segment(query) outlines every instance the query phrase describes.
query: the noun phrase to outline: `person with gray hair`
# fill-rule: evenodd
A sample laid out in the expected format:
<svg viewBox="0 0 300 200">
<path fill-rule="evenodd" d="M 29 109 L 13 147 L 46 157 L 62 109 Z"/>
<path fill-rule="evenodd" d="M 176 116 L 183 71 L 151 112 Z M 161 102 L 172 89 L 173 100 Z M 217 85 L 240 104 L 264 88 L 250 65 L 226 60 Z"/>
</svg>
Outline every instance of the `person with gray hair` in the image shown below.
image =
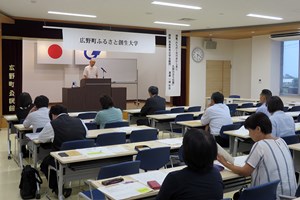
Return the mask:
<svg viewBox="0 0 300 200">
<path fill-rule="evenodd" d="M 165 110 L 166 101 L 165 98 L 158 96 L 158 88 L 155 86 L 150 86 L 148 89 L 148 91 L 150 98 L 147 99 L 145 104 L 142 108 L 141 111 L 141 115 L 144 116 L 152 114 L 154 114 L 155 111 L 161 110 Z"/>
</svg>

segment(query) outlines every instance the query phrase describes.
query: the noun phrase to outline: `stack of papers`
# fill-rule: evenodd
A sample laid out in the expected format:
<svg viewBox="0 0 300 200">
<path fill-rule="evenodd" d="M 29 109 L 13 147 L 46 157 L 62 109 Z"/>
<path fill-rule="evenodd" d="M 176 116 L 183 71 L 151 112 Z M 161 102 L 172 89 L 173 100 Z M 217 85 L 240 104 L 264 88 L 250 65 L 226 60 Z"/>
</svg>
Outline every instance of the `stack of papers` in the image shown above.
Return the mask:
<svg viewBox="0 0 300 200">
<path fill-rule="evenodd" d="M 152 189 L 147 186 L 142 184 L 143 183 L 135 182 L 122 182 L 122 183 L 111 185 L 104 187 L 99 187 L 98 190 L 99 190 L 105 194 L 105 195 L 110 197 L 114 199 L 126 199 L 137 196 L 153 191 Z"/>
<path fill-rule="evenodd" d="M 249 136 L 249 131 L 246 129 L 245 128 L 243 125 L 241 128 L 235 131 L 235 133 L 243 136 Z"/>
<path fill-rule="evenodd" d="M 107 148 L 105 147 L 95 147 L 95 148 L 79 149 L 77 149 L 78 152 L 83 155 L 90 157 L 94 157 L 103 156 L 114 155 L 114 153 Z"/>
<path fill-rule="evenodd" d="M 158 141 L 161 143 L 171 145 L 181 145 L 182 143 L 183 138 L 181 137 L 179 138 L 166 139 L 162 139 Z"/>
<path fill-rule="evenodd" d="M 142 173 L 131 175 L 129 176 L 132 178 L 146 185 L 147 185 L 147 182 L 150 181 L 154 180 L 157 181 L 161 186 L 164 180 L 167 175 L 168 174 L 158 170 L 155 171 L 153 171 Z"/>
</svg>

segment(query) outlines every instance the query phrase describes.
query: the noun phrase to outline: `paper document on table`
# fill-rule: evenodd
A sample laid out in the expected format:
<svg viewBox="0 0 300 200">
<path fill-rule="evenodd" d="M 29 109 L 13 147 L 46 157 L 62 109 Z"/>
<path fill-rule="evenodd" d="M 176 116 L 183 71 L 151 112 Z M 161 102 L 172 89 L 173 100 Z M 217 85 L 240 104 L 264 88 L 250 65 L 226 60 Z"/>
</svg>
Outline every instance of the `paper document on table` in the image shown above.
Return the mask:
<svg viewBox="0 0 300 200">
<path fill-rule="evenodd" d="M 248 155 L 244 155 L 246 156 L 239 156 L 234 158 L 234 165 L 239 166 L 241 167 L 245 165 L 245 162 L 248 157 Z"/>
<path fill-rule="evenodd" d="M 243 136 L 249 136 L 249 131 L 247 129 L 246 130 L 244 126 L 241 127 L 237 130 L 235 130 L 235 133 Z"/>
<path fill-rule="evenodd" d="M 225 159 L 226 160 L 231 163 L 233 164 L 234 162 L 234 158 L 225 150 L 218 144 L 217 143 L 218 150 L 218 154 L 222 155 Z"/>
<path fill-rule="evenodd" d="M 300 130 L 300 123 L 295 123 L 295 129 L 296 131 Z"/>
<path fill-rule="evenodd" d="M 129 151 L 129 150 L 121 146 L 117 145 L 116 146 L 112 146 L 108 148 L 110 152 L 116 153 L 120 153 L 124 152 Z"/>
<path fill-rule="evenodd" d="M 39 135 L 39 133 L 30 133 L 26 134 L 26 136 L 27 137 L 31 140 L 37 140 Z"/>
<path fill-rule="evenodd" d="M 93 148 L 81 149 L 76 149 L 80 154 L 90 157 L 105 156 L 109 155 L 113 155 L 114 153 L 109 150 L 108 148 L 104 147 L 97 147 Z"/>
<path fill-rule="evenodd" d="M 142 129 L 137 126 L 130 126 L 128 127 L 122 127 L 118 128 L 118 131 L 123 132 L 127 132 L 125 133 L 130 132 L 131 132 L 135 130 L 139 130 Z"/>
<path fill-rule="evenodd" d="M 146 185 L 147 185 L 147 182 L 150 181 L 154 180 L 158 182 L 161 186 L 164 180 L 167 175 L 168 174 L 161 171 L 157 170 L 158 171 L 153 171 L 142 173 L 131 175 L 129 176 L 132 178 Z"/>
<path fill-rule="evenodd" d="M 182 143 L 183 138 L 181 137 L 179 138 L 166 139 L 162 139 L 158 141 L 161 143 L 171 145 L 181 145 Z"/>
<path fill-rule="evenodd" d="M 245 120 L 251 115 L 248 115 L 244 116 L 240 116 L 239 118 L 243 120 Z"/>
<path fill-rule="evenodd" d="M 121 183 L 104 187 L 99 187 L 98 189 L 106 195 L 114 199 L 119 199 L 117 200 L 125 199 L 137 196 L 142 194 L 147 193 L 152 191 L 152 189 L 147 186 L 142 184 L 143 183 L 135 182 L 123 182 Z"/>
</svg>

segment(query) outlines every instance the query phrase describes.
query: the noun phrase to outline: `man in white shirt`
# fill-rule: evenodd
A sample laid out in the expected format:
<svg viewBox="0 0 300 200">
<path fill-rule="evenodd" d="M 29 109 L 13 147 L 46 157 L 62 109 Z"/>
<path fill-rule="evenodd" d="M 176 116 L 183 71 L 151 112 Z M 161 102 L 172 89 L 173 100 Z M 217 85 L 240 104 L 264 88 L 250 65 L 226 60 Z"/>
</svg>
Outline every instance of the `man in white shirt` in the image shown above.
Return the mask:
<svg viewBox="0 0 300 200">
<path fill-rule="evenodd" d="M 211 103 L 210 105 L 206 110 L 201 118 L 201 123 L 204 125 L 209 125 L 210 130 L 211 131 L 209 132 L 215 136 L 219 136 L 221 127 L 224 125 L 232 124 L 233 123 L 231 118 L 230 111 L 227 105 L 223 104 L 224 100 L 224 96 L 220 92 L 216 92 L 212 94 L 211 99 Z"/>
<path fill-rule="evenodd" d="M 83 75 L 85 79 L 90 78 L 98 78 L 98 69 L 95 65 L 96 61 L 92 59 L 91 59 L 88 66 L 87 65 L 84 69 Z"/>
<path fill-rule="evenodd" d="M 269 100 L 272 95 L 272 92 L 271 91 L 267 89 L 263 89 L 261 92 L 260 97 L 260 103 L 262 104 L 261 106 L 257 108 L 256 113 L 260 112 L 264 113 L 269 117 L 272 115 L 269 112 L 266 104 L 268 100 Z"/>
<path fill-rule="evenodd" d="M 34 106 L 29 112 L 23 123 L 23 124 L 25 128 L 29 128 L 31 125 L 33 128 L 33 132 L 35 133 L 37 128 L 43 128 L 49 121 L 50 123 L 48 104 L 49 104 L 49 100 L 46 96 L 42 95 L 38 96 L 37 96 L 34 101 Z"/>
</svg>

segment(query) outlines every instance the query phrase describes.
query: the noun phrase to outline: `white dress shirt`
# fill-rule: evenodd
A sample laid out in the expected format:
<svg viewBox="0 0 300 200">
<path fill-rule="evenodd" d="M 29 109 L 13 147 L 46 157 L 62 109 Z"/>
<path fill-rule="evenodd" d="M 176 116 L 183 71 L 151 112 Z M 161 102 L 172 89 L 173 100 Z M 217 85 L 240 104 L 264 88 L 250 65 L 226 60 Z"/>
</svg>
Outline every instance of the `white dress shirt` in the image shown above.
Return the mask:
<svg viewBox="0 0 300 200">
<path fill-rule="evenodd" d="M 37 128 L 43 128 L 49 121 L 50 123 L 49 114 L 49 109 L 46 107 L 42 107 L 37 110 L 28 114 L 23 123 L 23 124 L 25 128 L 29 128 L 31 125 L 33 128 L 33 133 L 35 133 Z"/>
<path fill-rule="evenodd" d="M 89 65 L 85 67 L 84 70 L 83 75 L 87 77 L 88 78 L 96 78 L 100 77 L 98 75 L 98 68 L 95 66 L 92 67 Z"/>
<path fill-rule="evenodd" d="M 201 118 L 201 122 L 204 126 L 205 125 L 209 124 L 211 134 L 215 135 L 219 135 L 221 133 L 219 133 L 222 126 L 225 125 L 231 124 L 233 123 L 231 118 L 230 111 L 227 105 L 226 105 L 222 103 L 217 103 L 219 104 L 215 104 L 212 106 L 208 107 Z"/>
<path fill-rule="evenodd" d="M 270 114 L 267 108 L 266 103 L 264 103 L 259 107 L 257 108 L 256 113 L 261 112 L 265 114 L 269 117 L 272 115 Z"/>
<path fill-rule="evenodd" d="M 282 111 L 280 111 L 282 110 L 274 112 L 270 117 L 270 120 L 272 124 L 272 135 L 276 137 L 282 137 L 291 135 L 295 135 L 295 125 L 294 121 L 292 117 L 287 115 Z"/>
</svg>

